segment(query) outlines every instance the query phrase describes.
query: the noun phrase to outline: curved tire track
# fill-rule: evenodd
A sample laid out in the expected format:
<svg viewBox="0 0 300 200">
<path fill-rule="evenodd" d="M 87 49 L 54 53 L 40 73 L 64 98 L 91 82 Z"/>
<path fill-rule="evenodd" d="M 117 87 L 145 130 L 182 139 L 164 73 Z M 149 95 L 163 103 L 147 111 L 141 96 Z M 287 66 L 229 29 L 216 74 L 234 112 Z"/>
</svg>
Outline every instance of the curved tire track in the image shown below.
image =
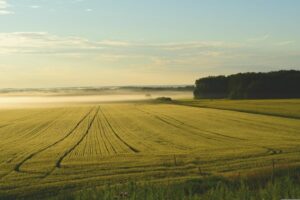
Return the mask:
<svg viewBox="0 0 300 200">
<path fill-rule="evenodd" d="M 183 126 L 194 129 L 194 130 L 198 131 L 203 134 L 203 133 L 207 133 L 218 136 L 225 138 L 237 140 L 247 140 L 245 139 L 226 135 L 211 131 L 203 130 L 200 129 L 196 127 L 189 124 L 187 124 L 173 117 L 169 116 L 165 114 L 160 114 L 163 116 L 167 119 L 169 119 L 177 122 L 181 125 L 176 125 L 160 117 L 155 114 L 151 113 L 147 111 L 142 110 L 136 107 L 136 109 L 149 115 L 151 115 L 164 122 L 177 128 L 183 129 L 179 126 Z M 213 138 L 202 136 L 205 137 L 207 139 L 213 139 Z"/>
<path fill-rule="evenodd" d="M 71 131 L 69 131 L 67 135 L 66 135 L 62 138 L 50 145 L 31 154 L 24 159 L 14 167 L 14 171 L 19 172 L 21 172 L 20 167 L 29 160 L 33 158 L 35 156 L 39 154 L 56 145 L 63 141 L 71 135 L 85 119 L 89 116 L 93 109 L 92 109 L 77 123 Z"/>
<path fill-rule="evenodd" d="M 172 127 L 174 127 L 181 130 L 183 129 L 182 126 L 184 126 L 188 127 L 190 126 L 188 126 L 182 122 L 180 125 L 178 125 L 166 120 L 155 114 L 151 113 L 147 111 L 145 111 L 139 108 L 135 108 L 141 112 L 145 113 L 164 123 Z M 218 139 L 207 136 L 207 134 L 202 131 L 201 131 L 201 135 L 198 136 L 202 136 L 200 137 L 210 140 L 214 140 L 218 141 Z M 199 128 L 198 130 L 197 128 L 197 134 L 199 134 L 200 132 Z M 192 128 L 196 129 L 194 127 L 189 127 Z M 193 132 L 195 133 L 194 130 Z"/>
<path fill-rule="evenodd" d="M 182 129 L 178 126 L 183 126 L 191 128 L 202 133 L 204 132 L 215 135 L 231 139 L 242 141 L 247 141 L 247 139 L 239 138 L 226 135 L 211 131 L 203 131 L 196 127 L 185 123 L 181 121 L 167 115 L 163 114 L 161 115 L 172 120 L 174 120 L 178 122 L 180 122 L 181 125 L 175 125 L 172 123 L 168 121 L 163 119 L 155 114 L 152 113 L 148 111 L 145 111 L 139 108 L 135 107 L 138 110 L 142 112 L 152 116 L 174 127 Z M 280 149 L 274 149 L 269 147 L 256 145 L 247 145 L 249 146 L 262 148 L 267 150 L 267 153 L 270 153 L 270 155 L 282 154 L 280 153 L 284 152 Z M 208 137 L 207 139 L 213 139 Z"/>
<path fill-rule="evenodd" d="M 100 110 L 100 111 L 102 114 L 109 127 L 117 138 L 125 145 L 135 153 L 139 153 L 140 151 L 137 149 L 128 144 L 128 143 L 119 136 L 109 121 L 104 113 L 100 107 L 99 106 Z"/>
<path fill-rule="evenodd" d="M 65 152 L 56 162 L 55 167 L 57 168 L 61 168 L 61 164 L 65 157 L 69 155 L 76 147 L 80 145 L 80 144 L 86 137 L 89 133 L 92 125 L 94 122 L 96 118 L 96 117 L 98 114 L 100 108 L 99 106 L 91 121 L 89 124 L 87 129 L 80 139 L 77 141 L 78 142 L 66 151 Z"/>
<path fill-rule="evenodd" d="M 100 119 L 99 120 L 99 121 L 101 125 L 101 129 L 100 129 L 102 132 L 101 136 L 104 144 L 105 144 L 105 145 L 108 155 L 110 152 L 107 145 L 105 141 L 107 141 L 107 142 L 115 154 L 117 154 L 117 152 L 111 141 L 105 132 L 103 123 L 102 123 Z M 105 136 L 105 140 L 103 139 Z M 102 111 L 101 113 L 103 114 Z"/>
</svg>

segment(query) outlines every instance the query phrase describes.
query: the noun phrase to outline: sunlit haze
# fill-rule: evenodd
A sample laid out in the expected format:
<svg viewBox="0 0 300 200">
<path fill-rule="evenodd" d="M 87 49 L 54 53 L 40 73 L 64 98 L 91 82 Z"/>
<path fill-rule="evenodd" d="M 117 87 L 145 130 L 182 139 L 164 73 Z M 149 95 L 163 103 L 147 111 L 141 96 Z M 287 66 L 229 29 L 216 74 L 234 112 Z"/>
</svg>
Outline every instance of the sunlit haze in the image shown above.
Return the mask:
<svg viewBox="0 0 300 200">
<path fill-rule="evenodd" d="M 300 12 L 300 0 L 274 0 L 270 1 L 254 0 L 230 0 L 226 1 L 208 0 L 187 0 L 183 1 L 169 0 L 109 0 L 7 0 L 0 0 L 0 88 L 80 86 L 148 85 L 193 84 L 197 78 L 209 75 L 226 74 L 251 71 L 269 71 L 283 69 L 300 69 L 300 30 L 299 26 Z"/>
</svg>

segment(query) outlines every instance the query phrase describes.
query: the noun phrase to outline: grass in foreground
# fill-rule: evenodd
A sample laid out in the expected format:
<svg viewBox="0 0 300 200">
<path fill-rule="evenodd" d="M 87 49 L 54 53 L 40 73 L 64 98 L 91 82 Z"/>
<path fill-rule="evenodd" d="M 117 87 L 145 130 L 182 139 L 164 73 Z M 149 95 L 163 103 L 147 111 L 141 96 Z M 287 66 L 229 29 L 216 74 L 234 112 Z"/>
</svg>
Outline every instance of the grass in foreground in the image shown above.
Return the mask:
<svg viewBox="0 0 300 200">
<path fill-rule="evenodd" d="M 134 182 L 125 185 L 113 186 L 109 186 L 101 188 L 97 188 L 86 190 L 76 193 L 64 193 L 52 200 L 86 200 L 101 199 L 105 200 L 118 199 L 139 200 L 143 199 L 148 200 L 198 200 L 234 200 L 232 199 L 241 200 L 251 200 L 264 199 L 264 200 L 291 199 L 300 198 L 300 181 L 299 170 L 294 170 L 291 176 L 290 171 L 281 171 L 277 173 L 275 178 L 267 177 L 264 175 L 260 175 L 257 177 L 227 179 L 220 177 L 210 177 L 203 179 L 193 180 L 182 183 L 167 185 L 158 185 L 150 184 L 138 185 Z"/>
</svg>

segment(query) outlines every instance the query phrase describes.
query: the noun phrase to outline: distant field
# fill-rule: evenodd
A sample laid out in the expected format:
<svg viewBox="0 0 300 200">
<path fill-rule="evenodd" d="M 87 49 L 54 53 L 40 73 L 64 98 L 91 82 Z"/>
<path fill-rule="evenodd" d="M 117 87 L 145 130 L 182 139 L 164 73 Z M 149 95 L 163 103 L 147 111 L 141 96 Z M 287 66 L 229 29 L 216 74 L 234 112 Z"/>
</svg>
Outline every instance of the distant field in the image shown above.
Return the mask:
<svg viewBox="0 0 300 200">
<path fill-rule="evenodd" d="M 58 90 L 56 93 L 52 91 L 47 92 L 45 91 L 34 91 L 34 92 L 25 90 L 21 92 L 10 92 L 4 93 L 0 91 L 0 109 L 9 108 L 17 108 L 40 107 L 52 107 L 62 105 L 60 106 L 85 104 L 111 102 L 150 101 L 163 96 L 167 96 L 175 99 L 192 98 L 192 91 L 168 90 L 148 90 L 138 89 L 132 90 L 126 89 L 104 89 L 102 90 L 93 90 L 91 91 L 87 90 L 64 91 Z"/>
<path fill-rule="evenodd" d="M 189 99 L 185 100 L 177 101 L 178 104 L 193 106 L 197 107 L 210 108 L 222 109 L 253 113 L 270 115 L 295 118 L 300 118 L 300 99 L 289 99 L 267 100 L 206 100 L 193 100 Z"/>
<path fill-rule="evenodd" d="M 0 197 L 17 196 L 30 198 L 34 197 L 55 195 L 60 190 L 80 190 L 88 187 L 137 181 L 155 181 L 170 182 L 204 177 L 210 175 L 235 176 L 260 170 L 270 169 L 274 160 L 277 167 L 300 166 L 300 120 L 295 118 L 300 117 L 299 108 L 299 100 L 277 100 L 271 105 L 270 101 L 223 101 L 181 101 L 188 106 L 144 103 L 125 103 L 80 105 L 71 107 L 63 107 L 15 109 L 0 110 Z M 225 110 L 201 108 L 195 106 L 212 107 L 224 109 L 234 109 L 269 114 L 261 115 Z M 274 116 L 270 114 L 295 117 L 291 118 Z"/>
</svg>

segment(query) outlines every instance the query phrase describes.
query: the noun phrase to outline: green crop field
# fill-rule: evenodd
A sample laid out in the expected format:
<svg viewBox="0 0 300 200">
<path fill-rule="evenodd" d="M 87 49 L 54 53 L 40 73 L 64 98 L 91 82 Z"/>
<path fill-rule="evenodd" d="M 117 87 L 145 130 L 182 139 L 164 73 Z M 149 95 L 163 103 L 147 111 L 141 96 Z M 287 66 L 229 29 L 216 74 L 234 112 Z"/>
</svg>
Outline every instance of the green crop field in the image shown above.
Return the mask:
<svg viewBox="0 0 300 200">
<path fill-rule="evenodd" d="M 212 108 L 226 110 L 230 110 L 250 113 L 259 114 L 269 115 L 283 117 L 295 118 L 300 119 L 300 99 L 280 99 L 258 100 L 228 100 L 224 99 L 220 100 L 194 100 L 188 99 L 184 100 L 177 101 L 178 104 L 199 107 L 208 108 Z"/>
<path fill-rule="evenodd" d="M 0 197 L 43 197 L 52 196 L 62 190 L 81 190 L 89 187 L 123 183 L 134 181 L 140 182 L 145 181 L 173 182 L 213 175 L 232 176 L 270 169 L 274 161 L 278 167 L 300 166 L 300 130 L 299 111 L 299 100 L 292 100 L 293 103 L 283 103 L 278 106 L 278 102 L 252 101 L 253 105 L 242 101 L 232 101 L 226 104 L 221 100 L 218 107 L 226 110 L 196 107 L 202 103 L 193 101 L 193 106 L 185 106 L 173 104 L 153 103 L 109 103 L 70 106 L 17 109 L 0 109 Z M 232 111 L 243 108 L 252 113 Z M 263 109 L 263 105 L 267 105 L 267 109 Z M 180 104 L 188 105 L 187 101 Z M 213 101 L 216 106 L 219 101 Z M 254 114 L 258 109 L 260 114 Z"/>
</svg>

